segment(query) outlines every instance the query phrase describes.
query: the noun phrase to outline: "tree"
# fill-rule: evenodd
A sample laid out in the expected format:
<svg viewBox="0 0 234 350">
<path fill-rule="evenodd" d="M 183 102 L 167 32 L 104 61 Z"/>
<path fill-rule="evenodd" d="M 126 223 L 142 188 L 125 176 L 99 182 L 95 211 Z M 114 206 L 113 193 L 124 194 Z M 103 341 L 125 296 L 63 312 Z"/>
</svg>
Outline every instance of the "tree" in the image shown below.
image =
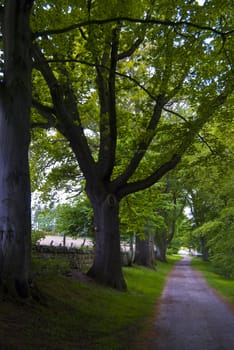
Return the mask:
<svg viewBox="0 0 234 350">
<path fill-rule="evenodd" d="M 138 265 L 144 266 L 150 268 L 155 268 L 156 260 L 155 256 L 154 239 L 154 234 L 150 232 L 149 227 L 147 221 L 144 233 L 144 238 L 143 235 L 136 235 L 135 248 L 135 258 L 134 262 Z"/>
<path fill-rule="evenodd" d="M 83 238 L 91 237 L 93 238 L 94 229 L 93 218 L 93 212 L 90 205 L 86 197 L 80 195 L 76 200 L 71 203 L 59 205 L 56 209 L 55 213 L 56 217 L 56 231 L 65 235 L 77 237 L 85 237 Z"/>
<path fill-rule="evenodd" d="M 210 260 L 215 267 L 219 273 L 229 278 L 234 278 L 234 238 L 233 234 L 234 226 L 234 205 L 230 206 L 221 210 L 220 214 L 216 220 L 206 224 L 212 224 L 208 231 L 206 227 L 201 228 L 205 233 L 209 235 L 208 245 L 210 249 Z"/>
<path fill-rule="evenodd" d="M 173 171 L 171 174 L 166 176 L 150 189 L 128 196 L 122 201 L 120 214 L 121 222 L 121 226 L 125 228 L 125 232 L 130 234 L 134 232 L 136 236 L 136 247 L 135 262 L 140 265 L 151 267 L 155 267 L 155 247 L 156 245 L 157 258 L 162 261 L 166 262 L 166 255 L 167 249 L 176 234 L 177 228 L 184 218 L 183 211 L 185 204 L 185 192 L 178 176 L 178 172 Z"/>
<path fill-rule="evenodd" d="M 194 248 L 200 251 L 204 260 L 210 260 L 218 269 L 223 274 L 231 276 L 233 268 L 233 241 L 232 237 L 233 227 L 232 223 L 233 207 L 233 151 L 234 147 L 233 142 L 233 114 L 230 105 L 224 118 L 216 117 L 212 125 L 207 125 L 202 131 L 199 138 L 190 150 L 181 165 L 181 172 L 183 179 L 184 191 L 186 191 L 188 196 L 188 203 L 191 209 L 190 222 L 193 230 L 188 230 L 189 245 Z"/>
<path fill-rule="evenodd" d="M 46 208 L 40 209 L 40 207 L 36 209 L 36 215 L 34 225 L 36 225 L 37 230 L 40 230 L 46 232 L 50 232 L 54 231 L 55 227 L 55 216 L 54 212 L 55 208 Z"/>
<path fill-rule="evenodd" d="M 233 217 L 233 182 L 232 184 L 233 172 L 229 165 L 220 167 L 220 164 L 215 164 L 211 167 L 209 167 L 209 174 L 208 179 L 204 180 L 204 175 L 202 175 L 202 169 L 196 174 L 197 180 L 194 176 L 193 192 L 190 195 L 190 204 L 192 208 L 192 212 L 193 216 L 191 220 L 193 224 L 192 238 L 196 242 L 199 250 L 201 251 L 203 259 L 212 261 L 221 273 L 231 277 L 234 265 L 233 256 L 233 250 L 234 246 L 233 237 L 233 225 L 232 221 Z M 199 178 L 199 176 L 202 176 L 202 181 L 196 182 Z"/>
<path fill-rule="evenodd" d="M 1 44 L 1 55 L 0 108 L 0 180 L 0 285 L 3 291 L 21 297 L 27 297 L 30 293 L 29 287 L 30 273 L 31 241 L 30 202 L 30 184 L 29 175 L 28 152 L 30 137 L 31 80 L 31 34 L 29 26 L 29 19 L 32 0 L 7 0 L 0 8 Z"/>
<path fill-rule="evenodd" d="M 147 1 L 138 2 L 128 1 L 108 2 L 108 7 L 105 2 L 97 0 L 87 5 L 73 3 L 68 7 L 61 1 L 51 2 L 35 10 L 33 58 L 36 66 L 33 104 L 41 116 L 37 118 L 35 125 L 53 126 L 68 140 L 86 181 L 86 191 L 94 211 L 96 246 L 94 263 L 89 272 L 90 276 L 103 283 L 122 290 L 126 287 L 121 270 L 119 224 L 119 203 L 128 194 L 143 190 L 153 185 L 178 164 L 182 156 L 199 131 L 207 121 L 211 120 L 220 107 L 225 108 L 225 103 L 234 89 L 230 61 L 230 19 L 209 3 L 202 8 L 196 4 L 181 2 L 179 6 L 156 4 L 152 5 Z M 96 136 L 97 142 L 93 148 L 84 132 L 89 128 Z M 55 12 L 57 24 L 53 28 Z M 58 21 L 65 24 L 58 29 Z M 179 113 L 186 108 L 186 114 Z"/>
<path fill-rule="evenodd" d="M 200 245 L 202 240 L 201 251 L 203 254 L 203 259 L 211 261 L 220 274 L 233 278 L 234 265 L 233 248 L 234 250 L 233 228 L 233 217 L 234 213 L 233 206 L 233 198 L 234 190 L 232 178 L 233 178 L 233 171 L 230 171 L 226 166 L 226 173 L 222 179 L 218 178 L 215 179 L 215 183 L 210 183 L 210 187 L 199 184 L 196 188 L 199 195 L 203 191 L 203 203 L 202 207 L 206 209 L 205 215 L 199 217 L 201 220 L 196 227 L 194 224 L 193 237 L 200 241 Z M 197 205 L 196 201 L 193 206 Z M 204 254 L 204 249 L 205 251 L 205 257 Z"/>
<path fill-rule="evenodd" d="M 157 248 L 157 258 L 165 263 L 167 260 L 166 256 L 167 252 L 167 249 L 173 240 L 177 230 L 178 223 L 182 220 L 183 216 L 183 211 L 186 203 L 185 196 L 181 182 L 179 178 L 179 172 L 173 172 L 166 176 L 161 186 L 161 199 L 157 208 L 157 212 L 162 218 L 162 224 L 156 228 L 155 237 L 155 241 Z"/>
<path fill-rule="evenodd" d="M 33 128 L 31 132 L 30 157 L 31 187 L 34 194 L 33 203 L 40 205 L 40 201 L 51 206 L 57 206 L 58 202 L 61 202 L 60 197 L 73 198 L 83 192 L 84 180 L 79 168 L 77 168 L 77 162 L 71 150 L 68 146 L 68 142 L 54 129 L 49 130 L 38 130 Z"/>
</svg>

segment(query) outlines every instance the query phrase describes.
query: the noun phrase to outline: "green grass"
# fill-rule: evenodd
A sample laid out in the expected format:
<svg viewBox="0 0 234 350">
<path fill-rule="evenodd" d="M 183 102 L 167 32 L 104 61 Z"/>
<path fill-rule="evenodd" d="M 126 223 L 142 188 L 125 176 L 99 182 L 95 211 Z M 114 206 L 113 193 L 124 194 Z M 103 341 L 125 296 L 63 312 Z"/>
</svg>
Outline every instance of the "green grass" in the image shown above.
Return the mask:
<svg viewBox="0 0 234 350">
<path fill-rule="evenodd" d="M 6 301 L 0 303 L 0 349 L 7 350 L 42 350 L 46 349 L 55 350 L 91 349 L 96 350 L 120 350 L 129 349 L 128 345 L 139 332 L 143 331 L 146 321 L 153 312 L 153 308 L 162 291 L 165 279 L 178 257 L 169 258 L 169 264 L 158 263 L 155 271 L 139 267 L 133 267 L 123 268 L 128 287 L 128 292 L 120 292 L 91 283 L 86 283 L 74 278 L 64 276 L 60 269 L 56 270 L 56 260 L 46 266 L 40 266 L 40 273 L 37 278 L 38 287 L 45 300 L 45 304 L 16 305 Z M 65 263 L 62 269 L 66 270 Z"/>
<path fill-rule="evenodd" d="M 205 278 L 208 284 L 213 288 L 226 299 L 231 303 L 234 304 L 234 280 L 232 279 L 228 279 L 216 273 L 209 262 L 204 262 L 199 258 L 194 258 L 192 261 L 192 267 L 197 270 L 200 271 Z"/>
</svg>

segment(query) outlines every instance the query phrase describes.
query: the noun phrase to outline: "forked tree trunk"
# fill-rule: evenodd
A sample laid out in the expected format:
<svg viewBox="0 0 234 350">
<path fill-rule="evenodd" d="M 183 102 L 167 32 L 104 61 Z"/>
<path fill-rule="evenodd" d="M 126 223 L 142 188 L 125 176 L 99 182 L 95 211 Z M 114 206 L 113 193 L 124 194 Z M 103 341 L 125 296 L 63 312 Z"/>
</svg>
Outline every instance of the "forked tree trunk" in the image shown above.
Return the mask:
<svg viewBox="0 0 234 350">
<path fill-rule="evenodd" d="M 30 44 L 31 40 L 29 26 L 29 12 L 32 1 L 17 1 L 12 0 L 6 1 L 4 19 L 4 61 L 5 71 L 4 80 L 1 84 L 0 89 L 0 206 L 0 281 L 1 289 L 5 292 L 22 297 L 27 297 L 30 293 L 29 285 L 30 273 L 31 249 L 31 229 L 30 206 L 30 188 L 28 154 L 30 138 L 31 77 L 31 69 Z"/>
<path fill-rule="evenodd" d="M 96 237 L 95 254 L 93 265 L 88 272 L 88 275 L 103 284 L 119 290 L 126 290 L 126 284 L 122 273 L 120 249 L 119 219 L 119 203 L 113 194 L 109 194 L 101 197 L 89 196 L 94 210 L 95 233 Z"/>
</svg>

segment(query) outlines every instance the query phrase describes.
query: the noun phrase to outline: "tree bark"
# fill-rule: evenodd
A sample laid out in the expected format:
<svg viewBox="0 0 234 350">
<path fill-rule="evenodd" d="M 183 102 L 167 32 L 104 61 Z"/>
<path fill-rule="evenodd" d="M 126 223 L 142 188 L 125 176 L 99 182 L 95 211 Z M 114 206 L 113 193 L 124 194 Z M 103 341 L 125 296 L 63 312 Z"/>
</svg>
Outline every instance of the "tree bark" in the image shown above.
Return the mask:
<svg viewBox="0 0 234 350">
<path fill-rule="evenodd" d="M 203 261 L 208 261 L 209 257 L 209 254 L 208 249 L 206 244 L 206 240 L 205 237 L 201 236 L 200 239 L 200 245 L 202 256 Z"/>
<path fill-rule="evenodd" d="M 96 236 L 95 255 L 93 264 L 88 273 L 88 275 L 96 280 L 100 283 L 119 290 L 126 290 L 126 284 L 122 273 L 121 260 L 120 245 L 119 222 L 119 203 L 113 194 L 91 195 L 89 191 L 88 192 L 94 211 L 95 234 Z"/>
<path fill-rule="evenodd" d="M 29 281 L 30 277 L 31 245 L 31 219 L 30 186 L 28 153 L 30 138 L 31 81 L 31 58 L 30 54 L 31 40 L 29 25 L 29 14 L 32 1 L 21 1 L 11 0 L 6 2 L 4 9 L 4 22 L 3 26 L 4 48 L 4 78 L 0 88 L 0 141 L 1 145 L 0 152 L 0 284 L 3 292 L 22 297 L 28 297 L 30 293 Z"/>
<path fill-rule="evenodd" d="M 157 246 L 156 251 L 157 255 L 157 259 L 163 262 L 167 262 L 166 251 L 167 251 L 167 247 L 166 242 L 164 246 L 164 244 L 158 245 Z"/>
<path fill-rule="evenodd" d="M 156 263 L 154 248 L 154 240 L 153 235 L 146 232 L 145 234 L 145 238 L 141 239 L 137 234 L 136 239 L 136 244 L 135 263 L 138 265 L 144 266 L 150 268 L 155 268 L 155 261 Z"/>
</svg>

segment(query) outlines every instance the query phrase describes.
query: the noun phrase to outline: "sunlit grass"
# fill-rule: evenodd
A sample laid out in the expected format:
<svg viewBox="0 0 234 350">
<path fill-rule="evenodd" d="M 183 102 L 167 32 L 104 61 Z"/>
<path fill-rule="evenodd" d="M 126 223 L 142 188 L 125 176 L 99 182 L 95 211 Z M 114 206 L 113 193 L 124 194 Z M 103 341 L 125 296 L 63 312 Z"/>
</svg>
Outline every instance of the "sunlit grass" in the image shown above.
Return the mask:
<svg viewBox="0 0 234 350">
<path fill-rule="evenodd" d="M 192 261 L 192 267 L 201 272 L 210 286 L 216 290 L 225 298 L 230 302 L 234 304 L 234 280 L 225 278 L 218 274 L 214 272 L 213 268 L 209 262 L 204 262 L 199 258 L 194 258 Z"/>
</svg>

